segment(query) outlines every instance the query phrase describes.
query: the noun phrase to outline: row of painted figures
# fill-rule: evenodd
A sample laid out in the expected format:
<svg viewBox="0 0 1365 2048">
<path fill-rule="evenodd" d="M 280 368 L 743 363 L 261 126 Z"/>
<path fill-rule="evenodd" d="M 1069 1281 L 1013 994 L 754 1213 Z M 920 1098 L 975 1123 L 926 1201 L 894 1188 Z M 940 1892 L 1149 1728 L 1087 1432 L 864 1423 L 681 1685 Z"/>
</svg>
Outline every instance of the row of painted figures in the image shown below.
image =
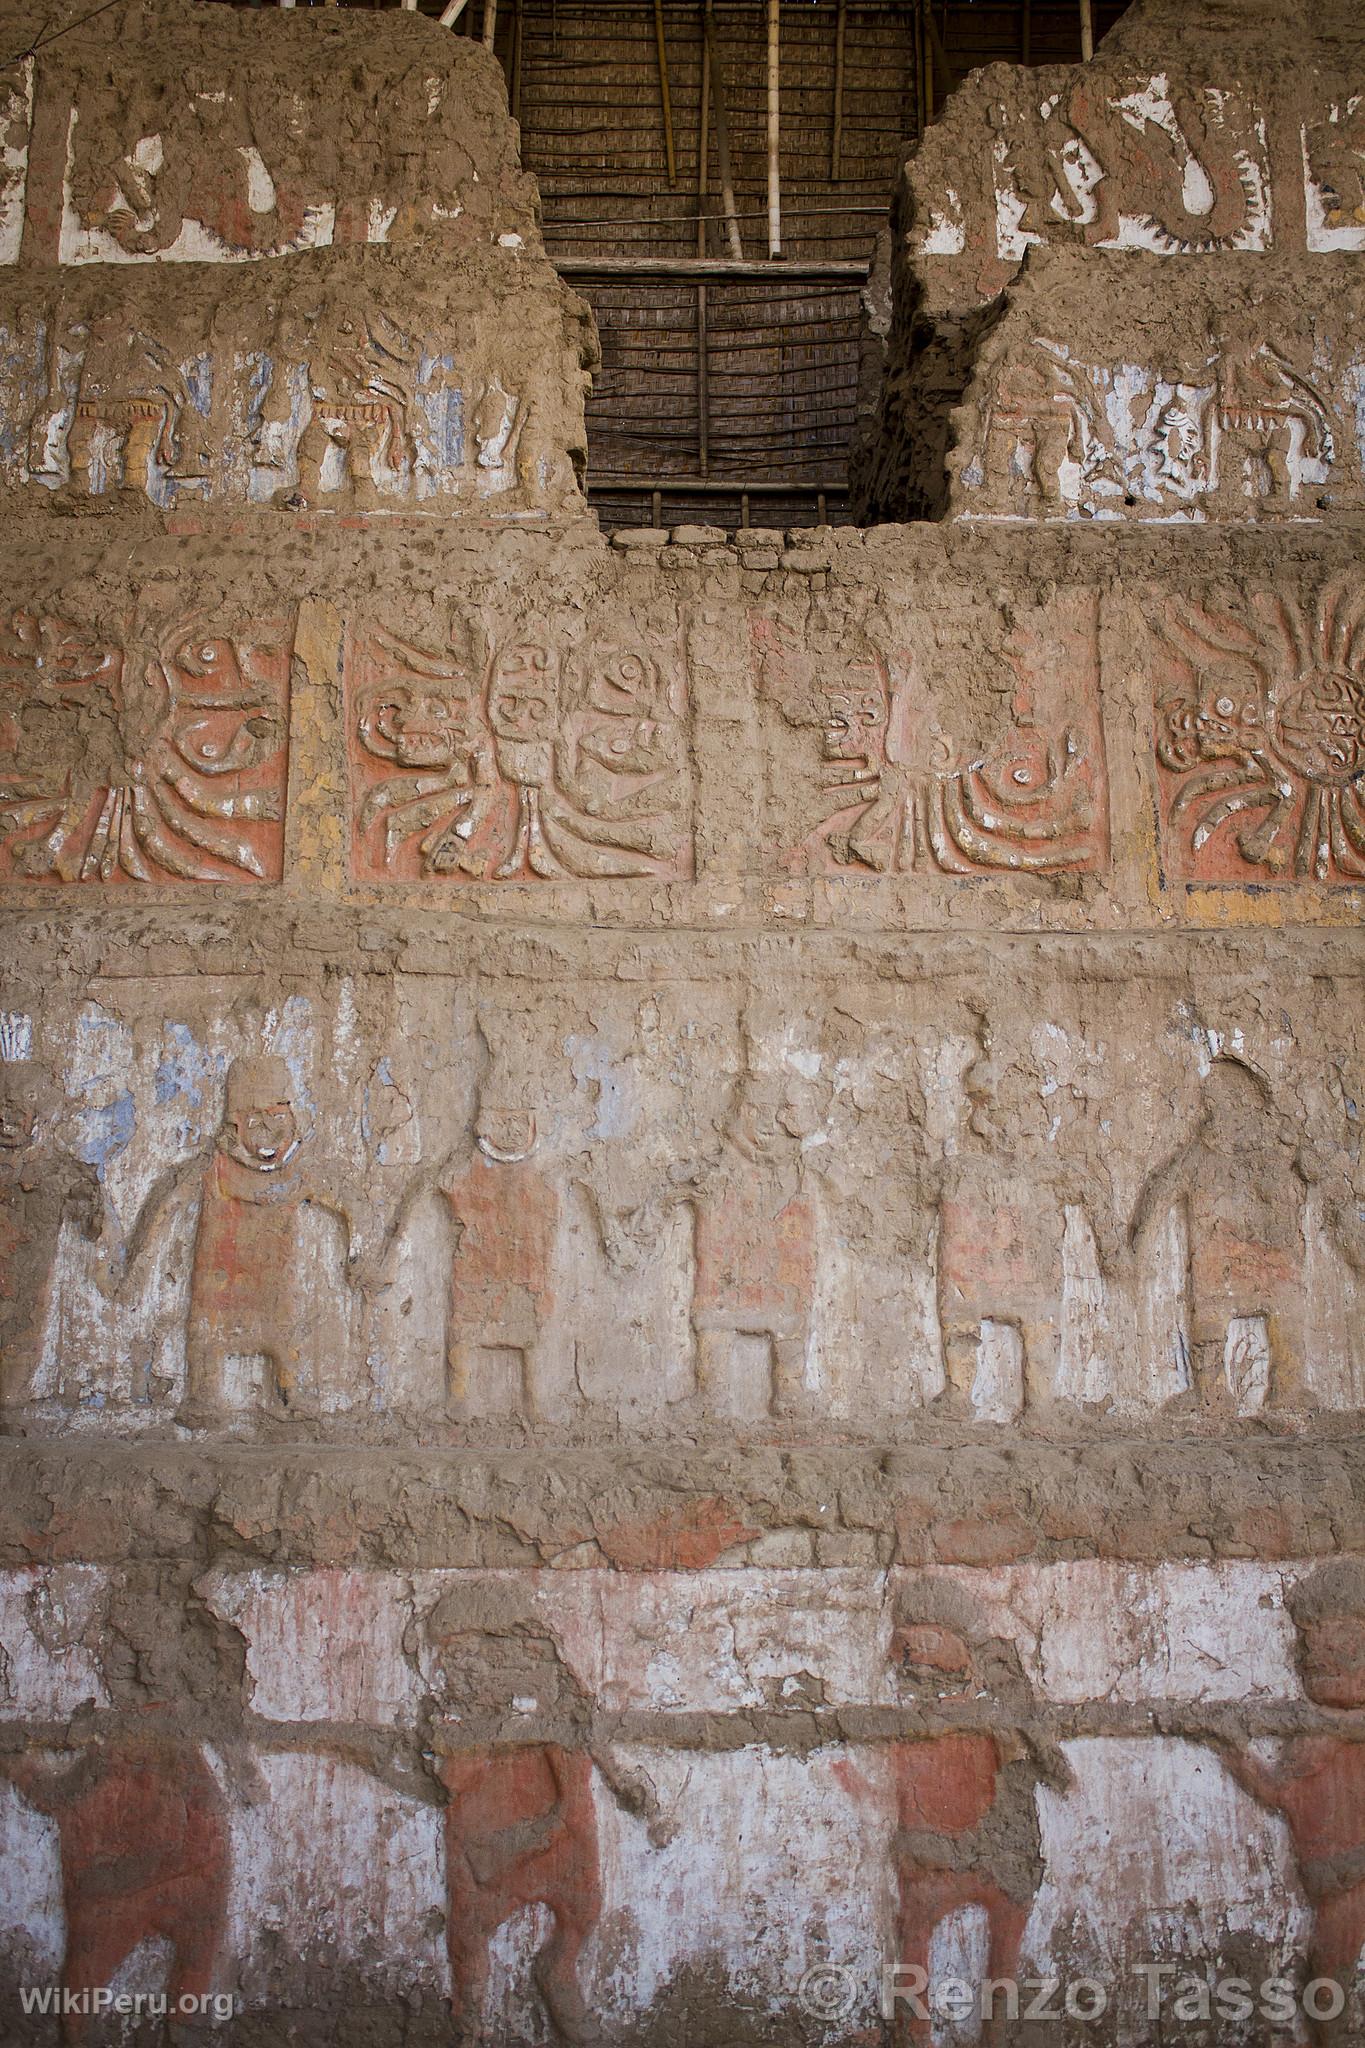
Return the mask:
<svg viewBox="0 0 1365 2048">
<path fill-rule="evenodd" d="M 429 1766 L 445 1811 L 446 1936 L 457 2040 L 481 2041 L 495 1935 L 513 1915 L 540 1907 L 531 1976 L 551 2039 L 574 2044 L 603 2038 L 580 1971 L 604 1913 L 604 1880 L 593 1785 L 641 1824 L 651 1851 L 666 1850 L 679 1825 L 646 1769 L 623 1761 L 596 1727 L 592 1701 L 531 1600 L 506 1590 L 499 1614 L 472 1615 L 457 1595 L 436 1602 L 422 1630 L 440 1681 Z M 986 1923 L 985 1979 L 1018 1979 L 1024 1932 L 1046 1871 L 1036 1794 L 1072 1782 L 1069 1759 L 1041 1721 L 1015 1646 L 989 1632 L 960 1588 L 920 1582 L 898 1592 L 890 1646 L 901 1701 L 917 1711 L 917 1731 L 887 1734 L 893 1936 L 904 1983 L 924 1984 L 937 1927 L 966 1908 Z M 108 1984 L 140 1943 L 165 1944 L 170 1999 L 210 1995 L 225 1982 L 227 1908 L 232 1875 L 230 1808 L 198 1741 L 160 1731 L 144 1706 L 136 1732 L 102 1732 L 61 1752 L 0 1748 L 0 1770 L 58 1829 L 66 1929 L 63 1986 L 75 1994 Z M 1335 1997 L 1316 2001 L 1310 2037 L 1321 2044 L 1356 2041 L 1349 1998 L 1365 1936 L 1365 1893 L 1357 1877 L 1365 1846 L 1365 1744 L 1357 1738 L 1365 1694 L 1365 1576 L 1354 1559 L 1323 1566 L 1289 1594 L 1310 1718 L 1265 1761 L 1265 1745 L 1194 1730 L 1240 1788 L 1286 1826 L 1311 1918 L 1305 1977 L 1347 1993 L 1345 2018 Z M 251 1799 L 268 1796 L 252 1755 L 232 1731 L 218 1747 L 229 1778 Z M 835 1772 L 851 1799 L 873 1808 L 886 1796 L 852 1751 Z M 898 2009 L 897 2039 L 927 2043 L 931 2026 L 907 1999 Z M 87 2023 L 78 2010 L 66 2021 L 65 2040 L 82 2041 Z M 983 2038 L 1007 2041 L 1003 2001 Z M 726 1850 L 744 1862 L 742 1833 Z"/>
<path fill-rule="evenodd" d="M 538 1163 L 535 1113 L 481 1099 L 472 1145 L 415 1170 L 389 1219 L 361 1219 L 362 1204 L 334 1192 L 315 1168 L 293 1077 L 279 1057 L 234 1060 L 215 1148 L 173 1167 L 156 1182 L 126 1233 L 93 1172 L 54 1143 L 54 1100 L 32 1064 L 4 1067 L 0 1115 L 0 1348 L 4 1409 L 21 1410 L 33 1397 L 64 1219 L 101 1244 L 101 1286 L 124 1299 L 151 1284 L 154 1255 L 178 1215 L 195 1206 L 181 1422 L 211 1428 L 254 1398 L 239 1386 L 243 1360 L 262 1376 L 257 1398 L 281 1418 L 297 1412 L 298 1361 L 317 1308 L 318 1269 L 308 1250 L 308 1212 L 332 1211 L 351 1243 L 347 1276 L 367 1296 L 384 1289 L 418 1202 L 434 1196 L 453 1228 L 456 1245 L 446 1298 L 446 1413 L 460 1420 L 478 1416 L 485 1361 L 512 1357 L 519 1382 L 513 1407 L 535 1422 L 556 1405 L 547 1357 L 556 1311 L 555 1258 L 565 1194 L 560 1176 Z M 1056 1146 L 1056 1112 L 1028 1062 L 1001 1063 L 984 1047 L 963 1078 L 969 1111 L 959 1154 L 908 1179 L 907 1256 L 936 1271 L 946 1408 L 994 1418 L 1057 1399 L 1066 1252 L 1078 1226 L 1095 1246 L 1101 1282 L 1130 1284 L 1175 1224 L 1189 1400 L 1206 1409 L 1307 1408 L 1306 1205 L 1310 1193 L 1344 1270 L 1365 1273 L 1365 1214 L 1348 1159 L 1326 1160 L 1281 1117 L 1261 1076 L 1233 1057 L 1213 1061 L 1194 1128 L 1146 1183 L 1126 1228 L 1112 1220 L 1081 1157 Z M 737 1082 L 717 1143 L 701 1161 L 674 1167 L 664 1188 L 642 1201 L 621 1202 L 586 1182 L 606 1259 L 621 1273 L 658 1260 L 677 1211 L 691 1212 L 693 1392 L 702 1413 L 733 1411 L 799 1418 L 822 1405 L 809 1376 L 818 1256 L 829 1228 L 827 1197 L 810 1163 L 811 1109 L 791 1075 L 748 1070 Z M 751 1383 L 758 1356 L 761 1398 L 736 1399 L 735 1386 Z M 983 1375 L 1009 1391 L 981 1398 Z"/>
<path fill-rule="evenodd" d="M 440 342 L 420 342 L 375 307 L 281 311 L 272 330 L 238 347 L 170 344 L 121 310 L 27 323 L 0 314 L 0 474 L 9 485 L 34 484 L 78 498 L 120 493 L 167 507 L 227 499 L 304 508 L 368 510 L 445 496 L 572 490 L 572 472 L 545 432 L 545 406 L 519 393 L 532 366 L 509 367 L 504 352 L 466 339 L 458 359 Z"/>
<path fill-rule="evenodd" d="M 1355 375 L 1343 380 L 1339 397 L 1310 363 L 1303 369 L 1273 340 L 1254 331 L 1229 339 L 1200 365 L 1184 372 L 1081 360 L 1064 345 L 1040 337 L 1024 352 L 1006 354 L 987 376 L 983 395 L 963 418 L 962 444 L 952 460 L 960 475 L 964 513 L 1015 517 L 1191 517 L 1239 521 L 1270 512 L 1309 516 L 1329 501 L 1358 500 L 1362 481 L 1354 427 Z"/>
</svg>

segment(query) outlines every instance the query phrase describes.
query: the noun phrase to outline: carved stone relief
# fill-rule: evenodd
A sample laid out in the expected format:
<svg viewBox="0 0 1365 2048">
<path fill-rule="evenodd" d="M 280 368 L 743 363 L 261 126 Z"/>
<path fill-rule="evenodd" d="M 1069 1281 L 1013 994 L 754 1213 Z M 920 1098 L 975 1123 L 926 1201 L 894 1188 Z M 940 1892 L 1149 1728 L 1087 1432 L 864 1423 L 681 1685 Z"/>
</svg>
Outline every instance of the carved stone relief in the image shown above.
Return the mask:
<svg viewBox="0 0 1365 2048">
<path fill-rule="evenodd" d="M 820 725 L 823 769 L 808 781 L 807 807 L 819 821 L 785 857 L 795 871 L 873 875 L 922 871 L 951 875 L 1101 870 L 1108 853 L 1107 780 L 1099 707 L 1096 617 L 1092 600 L 1060 599 L 1050 611 L 1020 612 L 1012 628 L 984 619 L 974 648 L 965 634 L 938 647 L 925 635 L 916 646 L 890 646 L 875 622 L 812 618 L 800 645 L 785 624 L 756 614 L 753 629 L 761 686 L 796 727 Z M 958 662 L 972 664 L 979 673 L 967 688 Z M 938 678 L 953 675 L 952 708 Z"/>
<path fill-rule="evenodd" d="M 1365 94 L 1357 93 L 1332 106 L 1323 118 L 1301 128 L 1304 163 L 1309 248 L 1316 251 L 1365 250 Z"/>
<path fill-rule="evenodd" d="M 291 623 L 277 618 L 226 627 L 220 620 L 188 617 L 104 633 L 44 612 L 15 608 L 0 622 L 0 878 L 7 882 L 270 882 L 282 874 Z"/>
<path fill-rule="evenodd" d="M 263 1042 L 221 1022 L 147 1023 L 136 1044 L 103 1012 L 64 1056 L 66 1116 L 17 1024 L 7 1027 L 0 1175 L 12 1310 L 5 1319 L 5 1409 L 19 1427 L 360 1432 L 488 1439 L 488 1431 L 656 1429 L 669 1410 L 700 1431 L 803 1427 L 898 1432 L 929 1410 L 934 1423 L 1072 1430 L 1108 1413 L 1137 1418 L 1169 1405 L 1230 1427 L 1265 1410 L 1297 1428 L 1313 1410 L 1361 1405 L 1359 1147 L 1339 1079 L 1274 1039 L 1214 1029 L 1184 1006 L 1138 1005 L 1120 983 L 1089 1018 L 1040 1013 L 1034 986 L 989 1011 L 925 985 L 898 999 L 852 984 L 799 1017 L 699 981 L 669 999 L 685 1030 L 660 1036 L 657 998 L 583 986 L 551 989 L 541 1009 L 427 976 L 388 1023 L 357 1034 L 354 992 L 270 1013 Z M 1136 1123 L 1170 1135 L 1118 1141 Z"/>
<path fill-rule="evenodd" d="M 1357 883 L 1365 876 L 1365 593 L 1355 577 L 1324 584 L 1315 601 L 1303 602 L 1285 592 L 1258 592 L 1240 612 L 1214 601 L 1173 607 L 1162 622 L 1156 648 L 1155 740 L 1163 864 L 1168 875 L 1190 883 L 1310 881 L 1325 885 Z"/>
<path fill-rule="evenodd" d="M 963 415 L 963 444 L 951 460 L 957 474 L 959 515 L 1035 518 L 1188 518 L 1236 520 L 1282 516 L 1314 517 L 1325 504 L 1360 499 L 1361 475 L 1353 434 L 1333 393 L 1296 365 L 1272 340 L 1254 337 L 1226 348 L 1188 376 L 1126 363 L 1110 366 L 1077 361 L 1065 344 L 1039 339 L 1033 355 L 999 362 L 974 412 Z"/>
<path fill-rule="evenodd" d="M 684 877 L 691 869 L 691 781 L 685 670 L 677 638 L 638 633 L 568 642 L 565 628 L 551 619 L 507 625 L 470 617 L 446 646 L 417 645 L 380 625 L 354 625 L 348 636 L 345 666 L 351 756 L 355 873 L 365 879 L 488 881 Z"/>
<path fill-rule="evenodd" d="M 12 264 L 18 261 L 22 237 L 33 99 L 33 62 L 31 58 L 8 68 L 0 90 L 0 264 Z"/>
<path fill-rule="evenodd" d="M 535 227 L 530 187 L 517 170 L 487 82 L 467 53 L 451 50 L 409 54 L 400 48 L 372 72 L 364 100 L 346 96 L 347 59 L 340 49 L 305 82 L 303 58 L 280 73 L 267 50 L 239 42 L 226 27 L 221 52 L 207 50 L 201 30 L 186 45 L 162 22 L 152 37 L 132 36 L 98 62 L 77 61 L 67 122 L 58 260 L 67 265 L 248 262 L 342 244 L 377 245 L 437 233 L 448 248 Z M 336 134 L 346 134 L 345 167 L 338 158 Z M 107 90 L 112 66 L 119 89 Z"/>
<path fill-rule="evenodd" d="M 0 475 L 11 488 L 40 485 L 68 505 L 121 492 L 168 509 L 225 501 L 325 510 L 449 510 L 466 501 L 513 515 L 576 501 L 585 372 L 596 356 L 586 309 L 564 288 L 534 293 L 502 251 L 465 260 L 499 272 L 499 288 L 520 299 L 524 318 L 495 334 L 483 310 L 464 320 L 457 340 L 433 328 L 409 281 L 393 268 L 359 283 L 342 278 L 331 258 L 310 293 L 296 284 L 269 304 L 237 285 L 174 309 L 138 282 L 111 303 L 69 286 L 53 296 L 13 291 L 0 319 Z M 482 273 L 464 280 L 478 295 L 490 281 Z"/>
</svg>

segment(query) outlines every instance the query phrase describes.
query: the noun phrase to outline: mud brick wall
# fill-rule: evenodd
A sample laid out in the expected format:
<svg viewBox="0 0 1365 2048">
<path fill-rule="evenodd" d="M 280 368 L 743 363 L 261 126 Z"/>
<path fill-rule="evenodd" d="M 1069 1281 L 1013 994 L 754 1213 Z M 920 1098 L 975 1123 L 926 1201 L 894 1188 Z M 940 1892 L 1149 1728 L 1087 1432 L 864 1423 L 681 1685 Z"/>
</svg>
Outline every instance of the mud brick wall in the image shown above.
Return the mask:
<svg viewBox="0 0 1365 2048">
<path fill-rule="evenodd" d="M 0 2040 L 567 2044 L 969 2044 L 981 1978 L 1031 1979 L 1010 2043 L 1354 2043 L 1363 2023 L 1365 1411 L 1365 629 L 1353 246 L 1240 248 L 1201 268 L 1148 246 L 1054 250 L 1017 277 L 975 241 L 952 258 L 952 307 L 993 304 L 957 406 L 944 521 L 837 532 L 599 532 L 576 496 L 590 325 L 543 258 L 494 67 L 480 51 L 414 18 L 114 9 L 18 69 L 7 142 L 0 742 Z M 1226 23 L 1150 8 L 1084 81 L 1227 60 Z M 35 1991 L 126 1999 L 122 2014 L 25 2011 Z M 1320 120 L 1353 119 L 1352 79 L 1322 72 Z M 1273 28 L 1246 16 L 1246 64 L 1270 65 Z M 926 1979 L 933 2017 L 887 1998 Z M 966 85 L 912 175 L 973 103 Z"/>
<path fill-rule="evenodd" d="M 1001 434 L 1016 416 L 1024 439 L 1065 422 L 1068 377 L 1092 372 L 1114 392 L 1093 435 L 1077 417 L 1070 447 L 1041 453 L 1039 468 L 1053 475 L 1063 461 L 1095 462 L 1109 431 L 1124 439 L 1129 406 L 1161 445 L 1186 399 L 1185 459 L 1217 483 L 1219 426 L 1242 415 L 1246 432 L 1267 407 L 1287 443 L 1292 423 L 1312 481 L 1360 479 L 1354 395 L 1358 344 L 1346 320 L 1335 343 L 1312 312 L 1350 287 L 1365 241 L 1360 81 L 1365 35 L 1352 6 L 1271 10 L 1252 0 L 1230 8 L 1134 7 L 1086 67 L 988 67 L 970 76 L 903 170 L 871 300 L 866 353 L 886 371 L 881 390 L 865 385 L 852 477 L 854 512 L 862 518 L 941 517 L 947 503 L 945 456 L 961 444 L 951 417 L 973 385 L 989 385 Z M 1205 517 L 1251 518 L 1259 501 L 1272 514 L 1293 494 L 1270 449 L 1269 466 L 1234 481 L 1238 449 L 1230 444 L 1219 496 L 1200 501 Z M 1050 314 L 1030 337 L 1045 353 L 1022 356 L 1000 384 L 996 323 L 1035 272 Z M 1140 364 L 1125 357 L 1145 302 L 1157 356 Z M 1285 304 L 1251 282 L 1258 268 L 1296 282 Z M 1257 306 L 1246 331 L 1222 319 L 1249 295 Z M 1346 401 L 1336 436 L 1324 415 L 1321 443 L 1308 420 Z M 1076 257 L 1070 292 L 1048 262 L 1071 254 Z M 1186 325 L 1203 293 L 1210 301 L 1203 327 Z M 1156 310 L 1170 294 L 1180 309 L 1165 325 Z"/>
</svg>

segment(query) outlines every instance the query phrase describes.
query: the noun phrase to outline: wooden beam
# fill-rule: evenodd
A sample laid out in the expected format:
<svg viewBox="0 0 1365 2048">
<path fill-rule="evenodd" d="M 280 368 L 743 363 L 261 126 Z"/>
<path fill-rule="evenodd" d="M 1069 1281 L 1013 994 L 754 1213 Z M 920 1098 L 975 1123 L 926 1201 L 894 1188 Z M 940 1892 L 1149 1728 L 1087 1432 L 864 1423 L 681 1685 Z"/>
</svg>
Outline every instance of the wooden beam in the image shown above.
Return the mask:
<svg viewBox="0 0 1365 2048">
<path fill-rule="evenodd" d="M 668 184 L 670 189 L 677 189 L 677 176 L 672 107 L 667 56 L 663 4 L 663 0 L 654 0 L 654 15 L 657 61 L 660 88 Z"/>
<path fill-rule="evenodd" d="M 733 280 L 771 280 L 780 275 L 781 281 L 857 285 L 867 281 L 868 263 L 864 260 L 786 260 L 777 273 L 765 259 L 612 257 L 592 255 L 555 256 L 555 267 L 564 277 L 580 279 L 662 281 L 674 279 L 694 283 L 722 283 Z"/>
<path fill-rule="evenodd" d="M 931 81 L 931 100 L 936 98 L 940 106 L 955 88 L 958 82 L 956 69 L 948 55 L 938 24 L 934 17 L 932 0 L 924 0 L 924 12 Z"/>
<path fill-rule="evenodd" d="M 711 79 L 711 92 L 722 193 L 727 225 L 727 237 L 731 258 L 736 261 L 744 260 L 738 220 L 730 155 L 728 120 L 715 23 L 714 0 L 706 0 L 706 41 Z"/>
<path fill-rule="evenodd" d="M 698 211 L 697 226 L 697 256 L 703 259 L 707 254 L 707 209 L 709 170 L 709 117 L 710 75 L 705 11 L 703 7 L 701 28 L 702 54 L 700 85 L 697 198 Z"/>
<path fill-rule="evenodd" d="M 805 479 L 791 480 L 758 480 L 717 477 L 664 477 L 618 473 L 592 474 L 588 476 L 588 493 L 601 490 L 648 492 L 656 502 L 670 494 L 684 496 L 710 495 L 777 496 L 786 495 L 840 500 L 847 495 L 847 487 L 841 484 Z M 662 523 L 657 510 L 652 523 L 658 525 Z"/>
<path fill-rule="evenodd" d="M 923 102 L 923 61 L 921 12 L 917 5 L 911 8 L 913 69 L 917 131 L 922 138 L 925 125 Z"/>
<path fill-rule="evenodd" d="M 697 286 L 696 298 L 697 380 L 698 414 L 698 463 L 701 476 L 707 476 L 709 469 L 709 375 L 707 309 L 707 286 L 702 283 Z"/>
<path fill-rule="evenodd" d="M 520 124 L 522 113 L 524 33 L 523 0 L 514 0 L 514 16 L 511 89 L 511 110 L 513 118 Z"/>
<path fill-rule="evenodd" d="M 769 257 L 774 258 L 781 256 L 780 137 L 780 0 L 768 0 L 767 157 L 768 223 Z"/>
<path fill-rule="evenodd" d="M 838 0 L 835 31 L 834 74 L 830 167 L 830 182 L 838 182 L 842 174 L 841 166 L 847 10 L 847 0 Z"/>
</svg>

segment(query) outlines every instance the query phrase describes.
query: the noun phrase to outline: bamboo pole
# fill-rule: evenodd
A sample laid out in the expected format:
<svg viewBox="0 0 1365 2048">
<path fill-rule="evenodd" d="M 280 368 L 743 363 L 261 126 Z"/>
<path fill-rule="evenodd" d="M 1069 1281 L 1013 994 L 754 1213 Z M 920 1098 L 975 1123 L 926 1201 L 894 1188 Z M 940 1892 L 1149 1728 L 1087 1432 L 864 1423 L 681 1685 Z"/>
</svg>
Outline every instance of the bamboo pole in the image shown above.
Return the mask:
<svg viewBox="0 0 1365 2048">
<path fill-rule="evenodd" d="M 448 0 L 448 4 L 443 10 L 439 18 L 440 25 L 452 29 L 463 13 L 468 0 Z"/>
<path fill-rule="evenodd" d="M 930 84 L 930 98 L 931 110 L 935 96 L 934 81 L 937 76 L 938 98 L 940 105 L 955 88 L 957 81 L 956 70 L 948 54 L 937 22 L 934 17 L 932 0 L 924 0 L 926 55 Z"/>
<path fill-rule="evenodd" d="M 497 19 L 498 0 L 484 0 L 482 39 L 484 46 L 491 51 L 494 47 Z"/>
<path fill-rule="evenodd" d="M 514 19 L 512 57 L 511 110 L 513 118 L 520 124 L 522 116 L 523 66 L 524 27 L 523 0 L 514 0 Z"/>
<path fill-rule="evenodd" d="M 931 6 L 933 0 L 922 0 L 918 11 L 921 25 L 921 44 L 923 56 L 923 109 L 925 126 L 934 119 L 934 110 L 932 35 L 933 29 Z"/>
<path fill-rule="evenodd" d="M 671 190 L 676 188 L 677 182 L 672 107 L 667 59 L 663 7 L 663 0 L 654 0 L 655 35 L 663 120 L 668 183 Z"/>
<path fill-rule="evenodd" d="M 728 120 L 715 24 L 714 0 L 706 0 L 706 26 L 711 78 L 711 93 L 718 159 L 729 246 L 732 258 L 737 261 L 744 260 L 738 221 L 730 156 Z"/>
<path fill-rule="evenodd" d="M 780 0 L 768 0 L 767 178 L 768 182 L 768 234 L 770 258 L 781 257 L 780 141 Z"/>
<path fill-rule="evenodd" d="M 709 473 L 709 380 L 707 302 L 707 287 L 699 283 L 696 294 L 697 326 L 698 454 L 700 475 L 705 478 Z"/>
<path fill-rule="evenodd" d="M 767 279 L 779 297 L 789 283 L 800 282 L 857 285 L 866 281 L 869 266 L 865 259 L 815 259 L 797 258 L 785 263 L 778 278 L 765 260 L 717 258 L 584 256 L 557 257 L 555 266 L 561 275 L 570 278 L 630 278 L 720 283 L 733 279 Z"/>
<path fill-rule="evenodd" d="M 921 138 L 927 125 L 924 105 L 924 71 L 922 14 L 919 5 L 912 9 L 912 29 L 916 109 L 918 129 Z"/>
<path fill-rule="evenodd" d="M 838 0 L 835 33 L 834 77 L 830 167 L 830 182 L 836 182 L 842 177 L 841 164 L 847 10 L 847 0 Z"/>
<path fill-rule="evenodd" d="M 709 111 L 710 87 L 709 42 L 704 7 L 701 26 L 702 42 L 702 60 L 700 68 L 700 100 L 699 113 L 697 252 L 699 259 L 707 256 L 707 207 L 709 172 Z"/>
<path fill-rule="evenodd" d="M 1092 0 L 1079 0 L 1081 51 L 1082 61 L 1090 61 L 1094 53 L 1094 41 Z"/>
</svg>

